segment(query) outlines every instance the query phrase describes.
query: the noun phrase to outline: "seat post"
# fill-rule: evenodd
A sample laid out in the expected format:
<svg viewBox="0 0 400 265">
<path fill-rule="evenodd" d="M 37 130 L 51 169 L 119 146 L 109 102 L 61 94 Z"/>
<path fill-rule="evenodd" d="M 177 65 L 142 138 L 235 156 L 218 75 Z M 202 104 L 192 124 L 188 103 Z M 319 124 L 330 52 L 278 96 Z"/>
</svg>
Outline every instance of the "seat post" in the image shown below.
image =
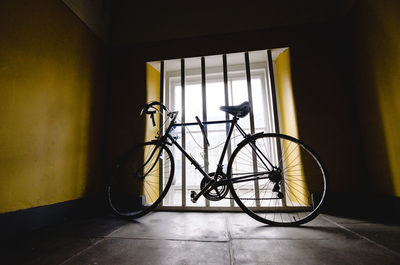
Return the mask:
<svg viewBox="0 0 400 265">
<path fill-rule="evenodd" d="M 231 136 L 233 132 L 235 126 L 236 126 L 238 118 L 235 115 L 232 121 L 230 128 L 227 136 L 226 141 L 223 148 L 220 159 L 218 163 L 218 166 L 217 171 L 219 167 L 222 167 L 223 161 L 227 150 L 230 143 Z"/>
</svg>

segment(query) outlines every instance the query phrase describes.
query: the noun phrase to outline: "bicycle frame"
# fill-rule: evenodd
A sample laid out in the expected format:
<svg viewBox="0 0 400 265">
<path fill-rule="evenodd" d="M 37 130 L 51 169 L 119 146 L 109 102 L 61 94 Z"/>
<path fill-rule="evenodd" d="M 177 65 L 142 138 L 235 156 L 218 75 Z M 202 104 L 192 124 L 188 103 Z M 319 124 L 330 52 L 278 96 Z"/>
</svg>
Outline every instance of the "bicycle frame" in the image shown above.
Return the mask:
<svg viewBox="0 0 400 265">
<path fill-rule="evenodd" d="M 232 210 L 238 206 L 251 217 L 263 223 L 278 225 L 298 225 L 309 221 L 317 216 L 327 191 L 326 174 L 320 161 L 309 147 L 296 138 L 278 133 L 266 133 L 262 132 L 250 134 L 238 125 L 238 120 L 248 114 L 250 104 L 245 102 L 237 106 L 225 106 L 220 109 L 233 115 L 233 119 L 211 121 L 202 123 L 196 115 L 196 122 L 176 123 L 178 112 L 170 112 L 162 103 L 154 101 L 146 105 L 140 114 L 148 114 L 155 125 L 155 113 L 160 113 L 159 122 L 166 121 L 153 140 L 133 147 L 120 159 L 107 185 L 107 202 L 113 212 L 119 216 L 133 218 L 138 218 L 148 213 L 164 202 L 166 207 L 173 207 L 179 203 L 174 195 L 181 186 L 173 184 L 175 171 L 174 156 L 169 147 L 175 146 L 181 152 L 182 162 L 187 159 L 202 176 L 199 188 L 191 185 L 186 187 L 185 168 L 182 168 L 181 206 L 186 206 L 187 189 L 190 189 L 190 199 L 195 204 L 202 195 L 211 202 L 229 198 L 229 207 L 208 203 L 204 205 Z M 206 160 L 208 141 L 204 125 L 221 124 L 226 125 L 226 140 L 219 147 L 220 153 L 215 172 L 206 164 L 200 163 L 185 150 L 185 126 L 199 126 L 202 134 Z M 172 132 L 177 126 L 182 128 L 182 147 Z M 244 139 L 238 143 L 231 143 L 235 127 Z M 229 160 L 226 170 L 222 168 L 226 156 Z M 164 199 L 172 185 L 174 185 L 171 196 Z M 161 112 L 165 110 L 166 118 Z M 214 152 L 210 156 L 214 159 Z M 158 110 L 155 106 L 160 106 Z"/>
<path fill-rule="evenodd" d="M 215 184 L 218 186 L 225 185 L 229 182 L 235 181 L 240 182 L 245 181 L 249 181 L 248 177 L 255 177 L 254 180 L 258 179 L 269 178 L 267 177 L 257 177 L 266 173 L 265 172 L 253 175 L 242 177 L 240 177 L 228 180 L 215 181 L 215 179 L 209 176 L 207 172 L 205 172 L 199 163 L 187 153 L 183 147 L 169 134 L 174 128 L 179 127 L 193 126 L 200 125 L 197 123 L 176 123 L 177 112 L 172 112 L 172 117 L 171 122 L 166 130 L 165 134 L 160 137 L 158 141 L 162 143 L 168 143 L 168 140 L 171 141 L 171 145 L 175 145 L 203 176 L 211 180 L 201 191 L 192 198 L 192 201 L 197 201 L 211 186 Z M 230 141 L 233 131 L 235 127 L 245 139 L 251 136 L 244 131 L 238 124 L 238 120 L 239 118 L 235 116 L 233 119 L 229 120 L 211 121 L 203 122 L 204 125 L 229 123 L 230 125 L 225 143 L 222 151 L 220 157 L 215 174 L 216 176 L 222 173 L 223 165 L 223 161 L 225 157 Z M 264 158 L 270 165 L 273 169 L 273 166 L 269 160 L 264 156 Z M 258 150 L 257 146 L 251 146 L 254 151 Z M 269 167 L 264 164 L 268 169 Z M 255 154 L 258 156 L 260 154 Z"/>
</svg>

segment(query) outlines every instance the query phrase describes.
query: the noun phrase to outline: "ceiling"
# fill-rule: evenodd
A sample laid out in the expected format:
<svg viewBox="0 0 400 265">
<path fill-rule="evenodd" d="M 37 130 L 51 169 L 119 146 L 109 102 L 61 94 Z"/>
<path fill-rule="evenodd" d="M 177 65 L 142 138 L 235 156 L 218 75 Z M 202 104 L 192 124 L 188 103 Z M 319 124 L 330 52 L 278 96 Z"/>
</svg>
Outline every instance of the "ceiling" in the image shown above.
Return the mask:
<svg viewBox="0 0 400 265">
<path fill-rule="evenodd" d="M 132 44 L 213 35 L 263 29 L 281 26 L 307 24 L 333 20 L 347 13 L 357 0 L 260 0 L 244 1 L 210 0 L 194 1 L 180 0 L 158 1 L 116 0 L 63 0 L 66 4 L 74 12 L 86 23 L 91 30 L 106 42 L 114 44 Z"/>
</svg>

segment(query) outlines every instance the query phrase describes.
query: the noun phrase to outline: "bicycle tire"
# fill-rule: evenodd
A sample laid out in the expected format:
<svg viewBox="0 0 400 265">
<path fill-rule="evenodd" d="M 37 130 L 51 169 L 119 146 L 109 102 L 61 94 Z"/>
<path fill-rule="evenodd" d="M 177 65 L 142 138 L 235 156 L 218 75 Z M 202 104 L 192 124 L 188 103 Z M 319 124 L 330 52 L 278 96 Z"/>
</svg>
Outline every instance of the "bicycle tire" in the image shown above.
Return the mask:
<svg viewBox="0 0 400 265">
<path fill-rule="evenodd" d="M 231 181 L 228 185 L 232 195 L 239 207 L 251 217 L 263 223 L 279 226 L 293 226 L 303 224 L 312 220 L 319 214 L 327 193 L 327 175 L 323 165 L 313 150 L 298 139 L 287 135 L 272 133 L 260 133 L 243 140 L 234 151 L 229 161 L 227 176 Z"/>
<path fill-rule="evenodd" d="M 160 203 L 167 193 L 172 183 L 175 168 L 173 156 L 171 152 L 165 145 L 155 141 L 140 144 L 134 147 L 119 159 L 114 171 L 107 184 L 107 202 L 109 207 L 117 216 L 135 219 L 145 215 L 156 208 Z"/>
</svg>

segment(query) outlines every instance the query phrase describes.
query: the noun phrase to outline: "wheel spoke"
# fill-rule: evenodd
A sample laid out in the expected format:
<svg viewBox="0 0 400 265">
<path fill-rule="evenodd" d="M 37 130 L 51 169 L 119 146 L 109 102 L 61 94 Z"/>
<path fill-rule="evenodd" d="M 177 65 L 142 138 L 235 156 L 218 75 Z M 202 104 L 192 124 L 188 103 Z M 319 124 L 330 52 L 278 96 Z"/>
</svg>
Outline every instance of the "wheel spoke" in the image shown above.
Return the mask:
<svg viewBox="0 0 400 265">
<path fill-rule="evenodd" d="M 172 183 L 174 168 L 174 160 L 170 151 L 167 147 L 155 142 L 147 142 L 136 147 L 123 156 L 115 173 L 112 177 L 109 185 L 107 189 L 108 202 L 111 209 L 118 215 L 133 218 L 137 218 L 146 214 L 156 207 L 161 201 L 167 192 Z M 129 172 L 135 172 L 144 177 L 138 178 L 136 173 Z M 161 177 L 163 180 L 163 184 L 160 188 Z M 141 204 L 144 200 L 144 205 Z"/>
<path fill-rule="evenodd" d="M 279 225 L 291 225 L 300 224 L 309 221 L 317 215 L 322 199 L 316 207 L 311 207 L 311 191 L 309 190 L 310 186 L 323 196 L 325 195 L 326 183 L 325 172 L 315 155 L 299 141 L 291 137 L 278 134 L 264 134 L 254 136 L 247 140 L 246 144 L 240 145 L 233 153 L 228 166 L 228 178 L 235 178 L 243 176 L 249 176 L 249 179 L 244 178 L 230 184 L 231 193 L 238 204 L 244 211 L 254 218 L 265 223 Z M 254 143 L 258 148 L 261 157 L 266 157 L 270 162 L 275 164 L 273 170 L 268 173 L 268 179 L 257 178 L 258 172 L 253 171 L 253 167 L 252 154 L 253 150 L 249 143 Z M 255 196 L 254 178 L 258 179 L 259 185 L 259 197 Z M 259 162 L 257 157 L 257 166 L 259 171 L 264 168 L 263 164 Z M 260 201 L 260 204 L 256 206 L 256 201 Z"/>
</svg>

